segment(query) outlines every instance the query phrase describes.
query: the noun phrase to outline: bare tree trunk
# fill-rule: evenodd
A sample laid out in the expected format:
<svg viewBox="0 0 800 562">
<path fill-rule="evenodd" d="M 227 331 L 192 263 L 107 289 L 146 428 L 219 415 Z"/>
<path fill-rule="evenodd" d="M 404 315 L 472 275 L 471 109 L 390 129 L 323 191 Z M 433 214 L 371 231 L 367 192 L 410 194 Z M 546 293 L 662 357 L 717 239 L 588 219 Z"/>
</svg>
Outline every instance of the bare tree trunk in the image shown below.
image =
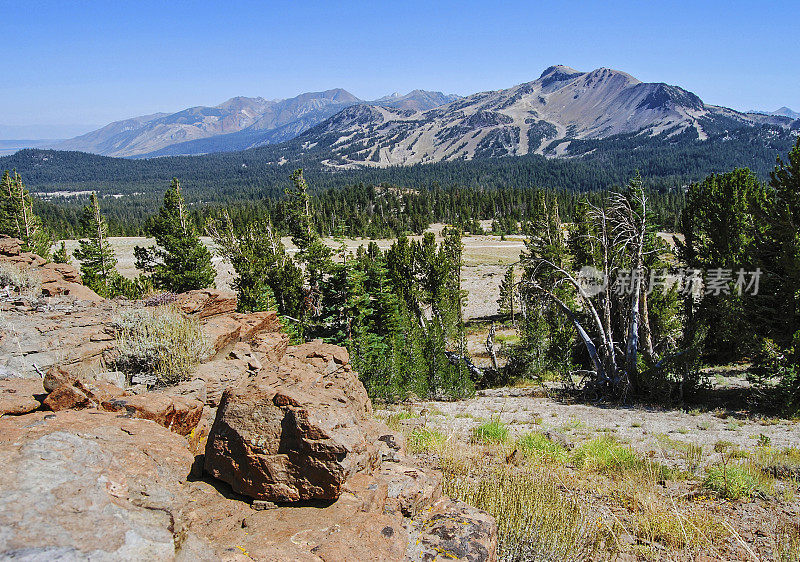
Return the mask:
<svg viewBox="0 0 800 562">
<path fill-rule="evenodd" d="M 654 349 L 652 339 L 652 333 L 649 319 L 648 304 L 648 293 L 646 289 L 641 291 L 640 305 L 641 315 L 641 325 L 642 337 L 646 351 L 651 359 L 654 355 Z"/>
</svg>

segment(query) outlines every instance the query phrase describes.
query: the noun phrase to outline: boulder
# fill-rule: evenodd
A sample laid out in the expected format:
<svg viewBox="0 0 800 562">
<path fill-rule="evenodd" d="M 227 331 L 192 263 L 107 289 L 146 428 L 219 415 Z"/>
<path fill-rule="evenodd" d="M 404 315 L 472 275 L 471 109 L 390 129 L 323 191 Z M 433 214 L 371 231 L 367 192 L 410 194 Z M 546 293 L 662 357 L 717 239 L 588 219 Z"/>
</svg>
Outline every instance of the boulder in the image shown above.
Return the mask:
<svg viewBox="0 0 800 562">
<path fill-rule="evenodd" d="M 496 554 L 498 539 L 496 521 L 490 515 L 467 504 L 443 497 L 434 504 L 424 518 L 414 521 L 406 555 L 410 560 L 456 560 L 493 562 L 497 560 Z"/>
<path fill-rule="evenodd" d="M 81 278 L 79 270 L 75 267 L 69 264 L 51 262 L 41 266 L 39 272 L 43 284 L 49 283 L 60 282 L 81 283 Z"/>
<path fill-rule="evenodd" d="M 172 431 L 184 436 L 189 435 L 197 426 L 201 419 L 203 410 L 203 404 L 197 400 L 181 396 L 173 396 L 158 392 L 148 392 L 143 394 L 131 396 L 117 396 L 104 401 L 99 405 L 103 410 L 115 412 L 123 412 L 126 417 L 150 420 Z"/>
<path fill-rule="evenodd" d="M 200 327 L 211 349 L 210 356 L 213 357 L 228 349 L 234 344 L 239 341 L 242 327 L 241 323 L 228 315 L 216 316 L 210 319 Z"/>
<path fill-rule="evenodd" d="M 187 529 L 182 512 L 185 505 L 181 487 L 194 459 L 182 437 L 150 422 L 132 419 L 120 419 L 116 414 L 84 410 L 53 413 L 40 412 L 0 420 L 0 459 L 4 472 L 0 498 L 0 558 L 34 560 L 195 560 L 224 559 L 226 555 Z"/>
<path fill-rule="evenodd" d="M 0 238 L 0 255 L 5 256 L 18 256 L 21 252 L 21 241 L 18 239 L 10 237 L 6 235 L 2 235 Z"/>
<path fill-rule="evenodd" d="M 79 283 L 64 281 L 55 281 L 41 285 L 42 294 L 49 297 L 58 296 L 70 296 L 77 300 L 96 302 L 100 302 L 104 300 L 101 296 L 97 295 L 93 290 Z"/>
<path fill-rule="evenodd" d="M 252 352 L 261 357 L 264 361 L 277 363 L 281 361 L 288 348 L 289 338 L 287 334 L 280 332 L 262 332 L 254 336 L 250 342 Z"/>
<path fill-rule="evenodd" d="M 223 393 L 228 387 L 241 381 L 246 380 L 249 372 L 248 360 L 231 358 L 215 360 L 199 365 L 193 376 L 193 380 L 202 382 L 205 389 L 205 404 L 214 407 L 219 405 Z"/>
<path fill-rule="evenodd" d="M 230 316 L 241 324 L 240 336 L 240 340 L 246 342 L 252 339 L 256 335 L 263 332 L 275 332 L 282 327 L 276 311 L 265 311 L 245 314 L 239 313 L 235 313 Z"/>
<path fill-rule="evenodd" d="M 16 377 L 14 378 L 6 378 L 0 379 L 0 416 L 8 414 L 11 415 L 17 415 L 31 412 L 41 407 L 41 401 L 44 397 L 44 390 L 41 379 L 29 379 Z"/>
<path fill-rule="evenodd" d="M 365 389 L 347 362 L 347 352 L 336 346 L 315 342 L 292 348 L 282 362 L 265 367 L 257 377 L 225 390 L 206 447 L 205 468 L 213 476 L 228 483 L 236 492 L 255 499 L 285 502 L 316 499 L 337 499 L 347 478 L 372 464 L 378 454 L 367 433 L 372 411 Z"/>
<path fill-rule="evenodd" d="M 58 411 L 74 409 L 96 408 L 103 402 L 117 398 L 124 394 L 124 390 L 112 384 L 100 382 L 86 382 L 79 380 L 73 380 L 55 388 L 43 401 L 44 405 L 53 411 Z"/>
<path fill-rule="evenodd" d="M 186 314 L 192 315 L 199 319 L 209 318 L 215 316 L 235 312 L 237 307 L 237 300 L 235 294 L 229 291 L 225 291 L 216 289 L 201 289 L 199 290 L 194 290 L 179 294 L 175 301 L 180 310 Z"/>
</svg>

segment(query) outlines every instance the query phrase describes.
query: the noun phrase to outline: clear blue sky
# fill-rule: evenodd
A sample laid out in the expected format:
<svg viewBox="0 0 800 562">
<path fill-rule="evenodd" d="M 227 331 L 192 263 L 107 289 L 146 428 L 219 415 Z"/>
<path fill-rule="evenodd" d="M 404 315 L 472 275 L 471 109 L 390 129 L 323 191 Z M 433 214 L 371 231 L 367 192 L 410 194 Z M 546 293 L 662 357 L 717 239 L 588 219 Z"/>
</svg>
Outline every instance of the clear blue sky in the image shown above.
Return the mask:
<svg viewBox="0 0 800 562">
<path fill-rule="evenodd" d="M 625 71 L 644 81 L 661 81 L 682 86 L 698 94 L 706 102 L 741 109 L 776 109 L 784 104 L 800 112 L 800 0 L 761 2 L 713 1 L 674 2 L 560 1 L 485 2 L 391 1 L 288 2 L 82 1 L 0 0 L 3 80 L 0 84 L 0 125 L 95 125 L 126 117 L 161 111 L 174 111 L 193 105 L 214 105 L 234 96 L 290 97 L 302 92 L 341 87 L 364 99 L 420 88 L 463 94 L 507 87 L 536 78 L 549 64 L 564 64 L 584 71 L 604 66 Z"/>
</svg>

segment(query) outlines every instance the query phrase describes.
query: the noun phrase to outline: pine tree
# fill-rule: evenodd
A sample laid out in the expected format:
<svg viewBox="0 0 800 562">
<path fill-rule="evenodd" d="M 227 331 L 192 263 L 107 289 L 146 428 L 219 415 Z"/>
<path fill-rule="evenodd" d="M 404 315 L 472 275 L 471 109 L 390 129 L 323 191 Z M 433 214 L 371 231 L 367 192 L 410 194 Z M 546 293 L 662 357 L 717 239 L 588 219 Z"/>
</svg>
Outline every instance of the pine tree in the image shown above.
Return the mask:
<svg viewBox="0 0 800 562">
<path fill-rule="evenodd" d="M 53 252 L 52 260 L 55 263 L 71 264 L 70 256 L 64 241 L 61 241 L 59 248 Z"/>
<path fill-rule="evenodd" d="M 514 266 L 512 265 L 507 269 L 500 286 L 500 296 L 498 300 L 499 312 L 505 315 L 509 315 L 513 324 L 515 320 L 516 291 L 515 282 Z"/>
<path fill-rule="evenodd" d="M 0 233 L 15 237 L 22 241 L 23 249 L 37 254 L 46 259 L 49 257 L 52 239 L 49 233 L 44 227 L 40 218 L 35 213 L 33 207 L 33 200 L 17 172 L 11 174 L 6 169 L 0 182 Z"/>
<path fill-rule="evenodd" d="M 137 268 L 151 274 L 153 286 L 176 293 L 213 286 L 216 273 L 212 265 L 210 252 L 201 242 L 196 231 L 190 223 L 178 179 L 173 177 L 172 183 L 165 193 L 163 203 L 157 215 L 153 217 L 149 231 L 156 241 L 156 248 L 143 248 L 137 247 L 135 251 Z"/>
<path fill-rule="evenodd" d="M 81 221 L 82 231 L 87 238 L 79 241 L 79 247 L 74 251 L 75 258 L 81 262 L 81 275 L 84 284 L 99 294 L 105 296 L 110 296 L 110 287 L 113 277 L 117 275 L 115 268 L 117 261 L 113 250 L 107 239 L 107 224 L 100 211 L 99 203 L 96 193 L 92 192 L 90 201 L 83 210 Z"/>
</svg>

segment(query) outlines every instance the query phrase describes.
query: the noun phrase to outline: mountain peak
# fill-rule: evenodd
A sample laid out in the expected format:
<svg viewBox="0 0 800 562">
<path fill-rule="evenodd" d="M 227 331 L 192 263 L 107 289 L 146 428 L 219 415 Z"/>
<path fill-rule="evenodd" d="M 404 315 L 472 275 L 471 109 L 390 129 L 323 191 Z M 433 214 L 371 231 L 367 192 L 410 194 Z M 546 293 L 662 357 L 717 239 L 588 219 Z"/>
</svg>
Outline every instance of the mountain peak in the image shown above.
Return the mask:
<svg viewBox="0 0 800 562">
<path fill-rule="evenodd" d="M 542 73 L 539 78 L 540 80 L 546 77 L 553 75 L 573 76 L 574 75 L 582 74 L 582 72 L 570 67 L 563 65 L 554 65 L 545 69 Z"/>
</svg>

